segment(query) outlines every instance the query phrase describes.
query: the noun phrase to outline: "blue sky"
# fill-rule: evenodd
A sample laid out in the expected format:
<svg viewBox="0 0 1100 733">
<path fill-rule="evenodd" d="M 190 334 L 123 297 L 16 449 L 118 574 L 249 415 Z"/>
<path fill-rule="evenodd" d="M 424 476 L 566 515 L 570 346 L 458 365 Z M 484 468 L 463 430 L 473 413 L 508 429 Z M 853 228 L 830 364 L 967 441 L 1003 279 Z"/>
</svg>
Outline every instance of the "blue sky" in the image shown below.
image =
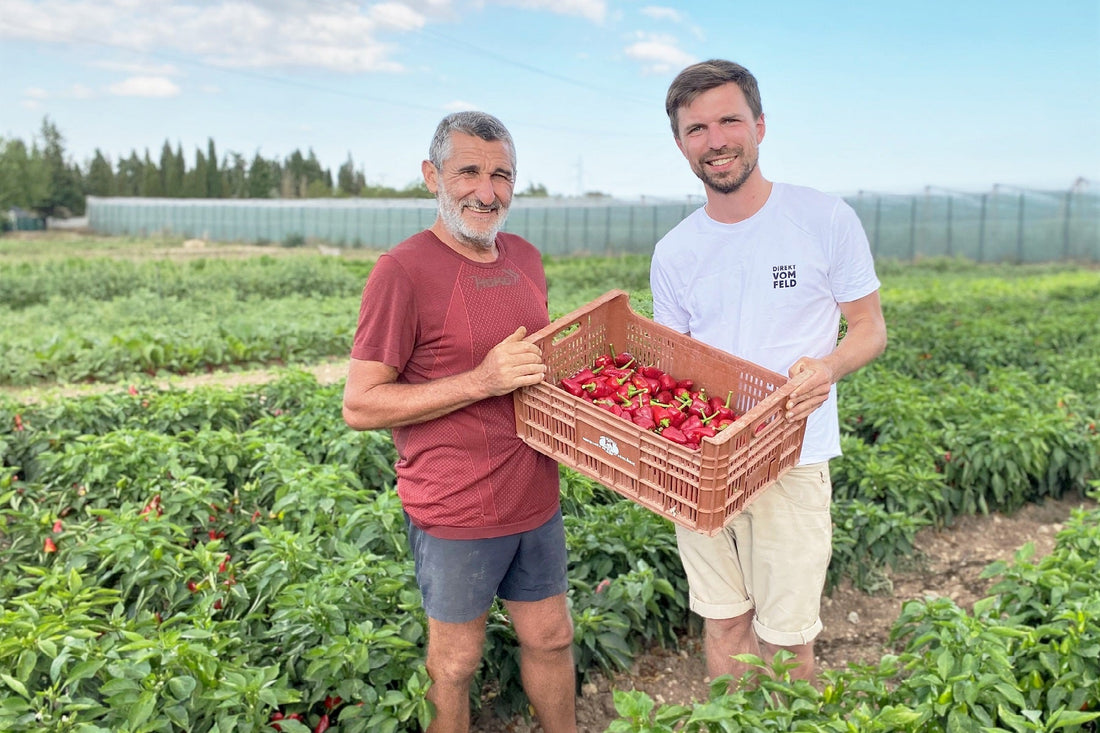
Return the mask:
<svg viewBox="0 0 1100 733">
<path fill-rule="evenodd" d="M 0 138 L 37 139 L 44 116 L 56 123 L 74 160 L 86 163 L 97 147 L 112 160 L 148 149 L 156 160 L 165 141 L 182 146 L 189 164 L 212 137 L 220 151 L 283 159 L 295 150 L 312 151 L 333 173 L 350 156 L 369 182 L 401 187 L 416 181 L 434 125 L 450 110 L 475 108 L 494 113 L 511 128 L 518 148 L 518 189 L 535 182 L 562 196 L 597 191 L 624 198 L 701 196 L 703 189 L 674 145 L 662 104 L 669 82 L 685 64 L 717 56 L 747 65 L 760 81 L 767 127 L 760 163 L 765 176 L 843 194 L 865 191 L 912 194 L 927 187 L 986 191 L 994 185 L 1066 189 L 1079 177 L 1100 181 L 1100 2 L 1093 0 L 905 2 L 653 2 L 625 0 L 417 0 L 406 2 L 346 2 L 342 0 L 0 0 Z"/>
</svg>

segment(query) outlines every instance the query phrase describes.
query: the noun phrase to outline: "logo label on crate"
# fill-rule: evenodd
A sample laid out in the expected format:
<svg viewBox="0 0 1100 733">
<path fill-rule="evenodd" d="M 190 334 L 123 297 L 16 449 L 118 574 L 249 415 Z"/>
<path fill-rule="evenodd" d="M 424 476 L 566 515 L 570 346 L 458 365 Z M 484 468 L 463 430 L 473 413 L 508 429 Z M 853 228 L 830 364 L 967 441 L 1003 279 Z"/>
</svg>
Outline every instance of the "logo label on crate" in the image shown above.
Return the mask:
<svg viewBox="0 0 1100 733">
<path fill-rule="evenodd" d="M 579 441 L 583 444 L 587 452 L 594 455 L 612 459 L 608 462 L 616 465 L 625 464 L 636 470 L 639 460 L 639 450 L 638 446 L 623 440 L 619 440 L 601 431 L 595 426 L 580 422 L 577 427 Z"/>
</svg>

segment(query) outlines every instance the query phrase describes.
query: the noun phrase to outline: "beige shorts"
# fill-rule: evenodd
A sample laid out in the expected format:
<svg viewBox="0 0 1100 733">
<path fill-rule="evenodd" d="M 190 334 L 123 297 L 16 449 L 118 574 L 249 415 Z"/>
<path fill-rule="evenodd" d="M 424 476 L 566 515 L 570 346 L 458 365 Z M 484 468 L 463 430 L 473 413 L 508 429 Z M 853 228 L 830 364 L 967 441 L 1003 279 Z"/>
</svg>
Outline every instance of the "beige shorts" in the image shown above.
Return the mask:
<svg viewBox="0 0 1100 733">
<path fill-rule="evenodd" d="M 720 619 L 733 618 L 755 609 L 753 623 L 758 637 L 776 646 L 794 646 L 810 642 L 821 632 L 820 602 L 832 550 L 831 485 L 828 462 L 796 466 L 760 494 L 721 531 L 711 537 L 676 525 L 680 556 L 689 582 L 690 609 L 704 618 Z"/>
</svg>

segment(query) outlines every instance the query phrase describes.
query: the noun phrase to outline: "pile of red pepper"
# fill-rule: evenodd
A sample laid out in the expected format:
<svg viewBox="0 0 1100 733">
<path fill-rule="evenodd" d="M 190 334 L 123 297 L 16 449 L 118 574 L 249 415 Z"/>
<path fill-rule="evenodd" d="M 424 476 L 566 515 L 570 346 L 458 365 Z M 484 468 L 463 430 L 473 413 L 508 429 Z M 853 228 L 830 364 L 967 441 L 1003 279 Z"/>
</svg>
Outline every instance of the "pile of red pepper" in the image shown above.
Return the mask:
<svg viewBox="0 0 1100 733">
<path fill-rule="evenodd" d="M 607 354 L 598 355 L 593 364 L 560 381 L 560 386 L 571 394 L 625 419 L 643 429 L 652 431 L 678 444 L 697 450 L 703 437 L 713 436 L 734 422 L 738 417 L 730 407 L 731 390 L 723 400 L 717 397 L 708 397 L 704 388 L 696 389 L 693 380 L 676 378 L 655 366 L 642 364 L 628 351 L 616 352 L 612 346 Z"/>
</svg>

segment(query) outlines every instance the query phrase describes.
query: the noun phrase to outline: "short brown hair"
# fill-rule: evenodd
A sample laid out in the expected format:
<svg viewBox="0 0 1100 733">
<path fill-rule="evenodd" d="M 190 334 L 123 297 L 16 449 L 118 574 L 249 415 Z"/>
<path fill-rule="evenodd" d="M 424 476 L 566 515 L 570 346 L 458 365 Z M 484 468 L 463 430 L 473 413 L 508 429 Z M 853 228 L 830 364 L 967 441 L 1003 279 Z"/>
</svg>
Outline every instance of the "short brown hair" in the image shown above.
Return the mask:
<svg viewBox="0 0 1100 733">
<path fill-rule="evenodd" d="M 755 119 L 759 119 L 762 114 L 762 107 L 759 89 L 756 79 L 748 69 L 736 63 L 720 59 L 712 59 L 691 65 L 680 72 L 670 85 L 666 98 L 666 109 L 674 135 L 678 140 L 678 113 L 681 108 L 692 103 L 700 94 L 728 83 L 736 83 L 741 90 Z"/>
</svg>

